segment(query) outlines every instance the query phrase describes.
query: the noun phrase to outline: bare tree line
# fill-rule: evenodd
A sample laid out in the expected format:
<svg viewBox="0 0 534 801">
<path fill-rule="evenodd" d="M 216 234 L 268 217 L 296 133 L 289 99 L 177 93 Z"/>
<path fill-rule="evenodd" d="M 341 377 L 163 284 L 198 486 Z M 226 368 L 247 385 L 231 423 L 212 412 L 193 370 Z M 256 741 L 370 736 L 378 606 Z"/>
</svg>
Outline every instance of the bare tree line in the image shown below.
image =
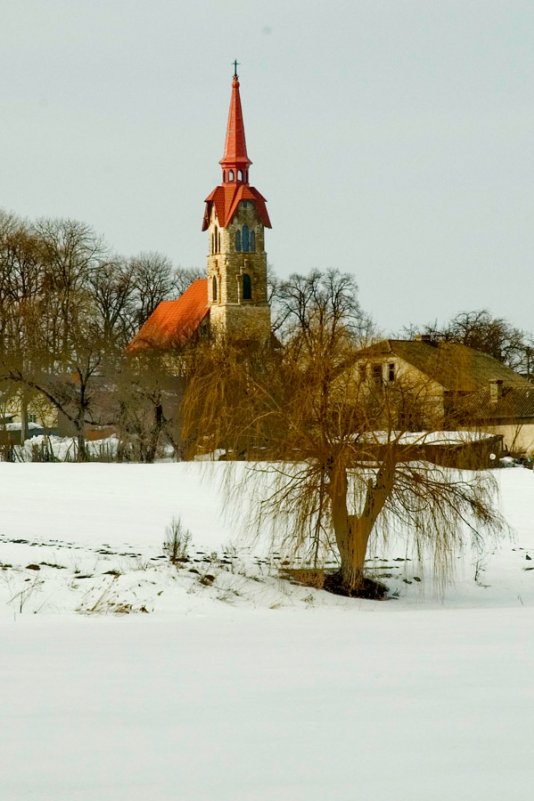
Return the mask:
<svg viewBox="0 0 534 801">
<path fill-rule="evenodd" d="M 4 396 L 15 393 L 21 400 L 23 414 L 31 397 L 44 399 L 73 425 L 78 440 L 80 459 L 85 455 L 84 426 L 91 419 L 102 424 L 116 422 L 117 408 L 133 405 L 144 393 L 138 391 L 140 374 L 146 381 L 148 370 L 125 358 L 125 346 L 160 301 L 177 296 L 200 272 L 195 269 L 174 269 L 169 259 L 158 253 L 146 253 L 130 258 L 115 255 L 88 225 L 72 220 L 38 220 L 32 223 L 1 211 L 0 216 L 0 386 Z M 110 383 L 129 393 L 131 400 L 127 405 L 114 395 L 115 408 L 110 408 Z M 151 373 L 157 374 L 153 358 Z M 153 396 L 153 386 L 147 396 Z"/>
</svg>

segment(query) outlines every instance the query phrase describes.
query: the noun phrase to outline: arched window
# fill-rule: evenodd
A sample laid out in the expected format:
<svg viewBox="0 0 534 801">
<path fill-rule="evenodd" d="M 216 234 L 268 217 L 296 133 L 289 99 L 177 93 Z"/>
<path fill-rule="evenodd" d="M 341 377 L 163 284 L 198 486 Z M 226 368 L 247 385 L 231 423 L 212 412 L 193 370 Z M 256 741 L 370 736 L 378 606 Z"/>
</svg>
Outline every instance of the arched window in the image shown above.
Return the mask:
<svg viewBox="0 0 534 801">
<path fill-rule="evenodd" d="M 230 182 L 234 181 L 234 171 L 232 170 L 230 170 L 228 176 L 229 174 L 229 180 Z"/>
<path fill-rule="evenodd" d="M 242 296 L 243 300 L 252 300 L 252 292 L 251 279 L 250 274 L 244 273 L 242 277 Z"/>
<path fill-rule="evenodd" d="M 217 230 L 217 252 L 219 253 L 221 249 L 221 237 L 220 230 Z"/>
<path fill-rule="evenodd" d="M 218 297 L 218 288 L 217 277 L 213 275 L 212 282 L 212 299 L 213 301 L 217 301 Z"/>
<path fill-rule="evenodd" d="M 256 249 L 256 235 L 254 230 L 253 229 L 250 233 L 250 251 L 255 253 Z"/>
<path fill-rule="evenodd" d="M 240 252 L 242 248 L 241 233 L 242 232 L 238 229 L 237 228 L 235 235 L 235 247 L 236 251 Z"/>
<path fill-rule="evenodd" d="M 250 249 L 250 235 L 249 228 L 245 223 L 242 228 L 242 250 L 247 253 Z"/>
<path fill-rule="evenodd" d="M 238 181 L 243 181 L 243 172 L 240 170 L 238 170 Z"/>
<path fill-rule="evenodd" d="M 214 243 L 213 252 L 216 253 L 219 251 L 218 242 L 218 230 L 216 225 L 214 228 Z"/>
</svg>

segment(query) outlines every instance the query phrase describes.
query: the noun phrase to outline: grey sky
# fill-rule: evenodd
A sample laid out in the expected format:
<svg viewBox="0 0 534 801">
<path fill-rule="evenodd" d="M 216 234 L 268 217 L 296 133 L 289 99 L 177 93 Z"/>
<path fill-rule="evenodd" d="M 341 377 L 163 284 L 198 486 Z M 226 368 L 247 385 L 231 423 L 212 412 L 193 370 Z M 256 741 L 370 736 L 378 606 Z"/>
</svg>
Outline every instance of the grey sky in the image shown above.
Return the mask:
<svg viewBox="0 0 534 801">
<path fill-rule="evenodd" d="M 142 250 L 159 250 L 183 266 L 204 265 L 208 242 L 200 230 L 204 198 L 219 181 L 233 59 L 238 58 L 252 182 L 267 197 L 273 226 L 267 241 L 269 258 L 279 275 L 333 266 L 356 274 L 362 303 L 384 330 L 398 330 L 403 324 L 448 318 L 460 310 L 486 307 L 528 329 L 534 329 L 534 191 L 534 3 L 530 0 L 273 0 L 0 0 L 1 37 L 0 62 L 2 108 L 0 182 L 0 206 L 24 216 L 68 216 L 92 224 L 116 251 L 130 256 Z"/>
</svg>

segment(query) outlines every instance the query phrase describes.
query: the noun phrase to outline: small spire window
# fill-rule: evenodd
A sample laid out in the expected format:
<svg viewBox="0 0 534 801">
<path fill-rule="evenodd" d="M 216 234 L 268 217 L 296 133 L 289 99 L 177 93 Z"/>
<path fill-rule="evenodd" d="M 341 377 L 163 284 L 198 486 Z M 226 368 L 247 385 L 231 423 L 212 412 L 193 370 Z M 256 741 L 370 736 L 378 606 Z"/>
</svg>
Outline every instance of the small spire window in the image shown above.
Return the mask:
<svg viewBox="0 0 534 801">
<path fill-rule="evenodd" d="M 235 177 L 234 172 L 233 170 L 229 170 L 228 177 L 230 182 L 233 182 Z"/>
<path fill-rule="evenodd" d="M 243 180 L 243 174 L 242 170 L 238 170 L 238 181 L 242 182 Z"/>
</svg>

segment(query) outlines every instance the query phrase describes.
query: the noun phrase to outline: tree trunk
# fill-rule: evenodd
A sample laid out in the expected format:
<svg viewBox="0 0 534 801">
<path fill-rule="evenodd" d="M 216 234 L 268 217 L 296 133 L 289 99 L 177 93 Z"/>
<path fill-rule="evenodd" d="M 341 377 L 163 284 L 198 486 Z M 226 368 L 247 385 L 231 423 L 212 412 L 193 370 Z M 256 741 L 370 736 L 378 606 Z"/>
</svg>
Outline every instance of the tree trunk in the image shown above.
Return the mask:
<svg viewBox="0 0 534 801">
<path fill-rule="evenodd" d="M 364 507 L 361 515 L 349 515 L 347 504 L 347 492 L 348 486 L 346 469 L 331 481 L 330 492 L 332 511 L 332 519 L 337 545 L 341 560 L 340 576 L 342 588 L 350 595 L 357 595 L 364 584 L 364 566 L 369 538 L 379 515 L 393 486 L 394 472 L 394 465 L 382 464 L 375 479 L 370 479 L 368 483 Z"/>
<path fill-rule="evenodd" d="M 145 450 L 145 457 L 144 461 L 147 463 L 153 463 L 156 457 L 159 440 L 161 431 L 165 422 L 163 412 L 163 408 L 161 402 L 158 402 L 154 409 L 154 423 L 149 438 L 148 444 Z"/>
</svg>

